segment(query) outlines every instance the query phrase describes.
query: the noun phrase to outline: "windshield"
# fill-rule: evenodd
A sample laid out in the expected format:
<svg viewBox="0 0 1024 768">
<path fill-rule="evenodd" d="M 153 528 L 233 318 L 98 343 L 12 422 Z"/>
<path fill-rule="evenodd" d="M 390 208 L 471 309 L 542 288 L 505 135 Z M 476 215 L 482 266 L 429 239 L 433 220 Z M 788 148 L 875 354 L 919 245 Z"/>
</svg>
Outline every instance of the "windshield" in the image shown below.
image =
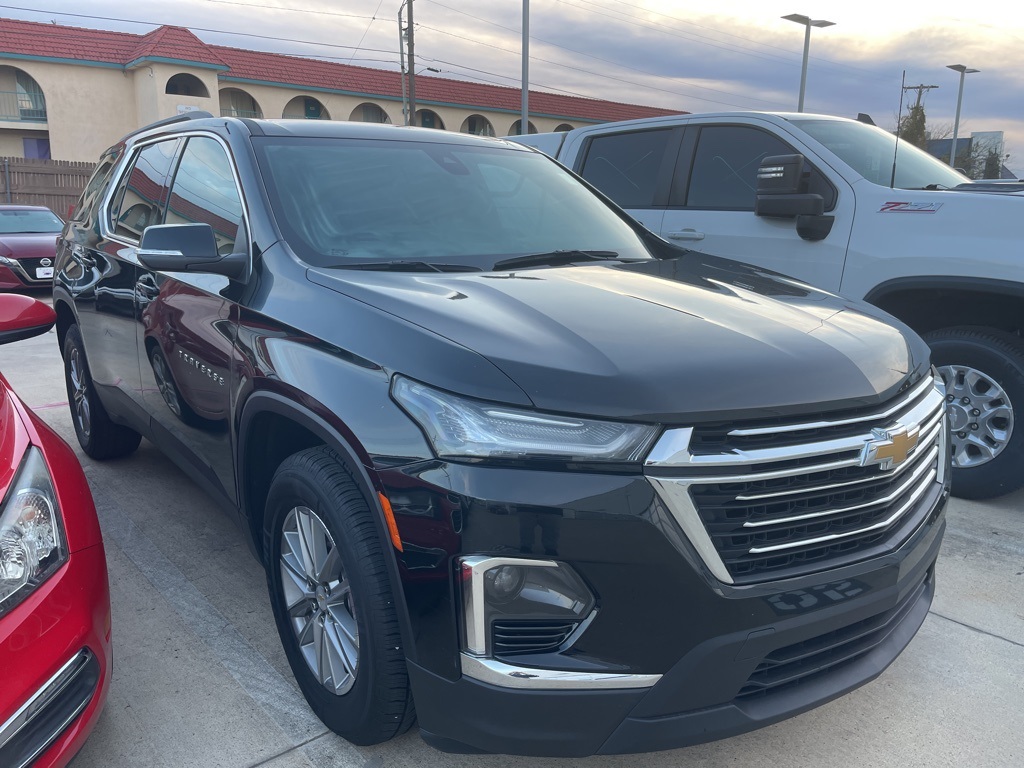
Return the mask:
<svg viewBox="0 0 1024 768">
<path fill-rule="evenodd" d="M 521 255 L 559 251 L 613 251 L 623 258 L 650 258 L 638 235 L 608 206 L 551 159 L 537 153 L 504 147 L 380 140 L 268 138 L 253 141 L 283 235 L 302 259 L 317 267 L 400 260 L 446 263 L 488 269 L 500 260 Z"/>
<path fill-rule="evenodd" d="M 895 136 L 877 127 L 858 122 L 833 120 L 794 119 L 790 121 L 807 132 L 869 181 L 886 187 L 890 186 L 896 142 Z M 896 162 L 895 187 L 905 189 L 950 188 L 971 180 L 934 157 L 905 141 L 900 141 Z"/>
<path fill-rule="evenodd" d="M 59 233 L 63 227 L 63 222 L 54 214 L 48 210 L 14 209 L 16 210 L 0 210 L 0 234 L 49 233 Z"/>
</svg>

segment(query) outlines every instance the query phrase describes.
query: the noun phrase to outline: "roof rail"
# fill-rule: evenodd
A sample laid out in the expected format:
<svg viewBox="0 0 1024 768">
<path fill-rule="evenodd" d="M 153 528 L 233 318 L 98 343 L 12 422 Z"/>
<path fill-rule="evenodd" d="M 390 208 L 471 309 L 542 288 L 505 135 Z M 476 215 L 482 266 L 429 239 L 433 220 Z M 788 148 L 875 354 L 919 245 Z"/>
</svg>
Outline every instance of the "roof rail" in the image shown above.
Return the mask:
<svg viewBox="0 0 1024 768">
<path fill-rule="evenodd" d="M 125 136 L 126 139 L 149 130 L 186 121 L 201 119 L 212 118 L 215 116 L 209 112 L 198 110 L 193 110 L 154 122 L 133 131 Z"/>
</svg>

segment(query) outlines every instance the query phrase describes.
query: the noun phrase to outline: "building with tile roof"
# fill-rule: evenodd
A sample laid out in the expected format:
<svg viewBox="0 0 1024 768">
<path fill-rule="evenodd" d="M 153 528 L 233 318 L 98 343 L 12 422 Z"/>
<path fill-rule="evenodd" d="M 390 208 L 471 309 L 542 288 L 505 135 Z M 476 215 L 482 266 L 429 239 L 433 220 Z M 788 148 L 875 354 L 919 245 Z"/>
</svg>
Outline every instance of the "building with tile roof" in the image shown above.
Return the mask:
<svg viewBox="0 0 1024 768">
<path fill-rule="evenodd" d="M 400 73 L 316 59 L 208 44 L 184 27 L 162 26 L 144 35 L 4 19 L 0 21 L 0 85 L 0 155 L 91 161 L 118 138 L 148 123 L 193 109 L 243 117 L 327 119 L 404 123 L 402 84 Z M 521 95 L 519 89 L 417 74 L 417 125 L 488 135 L 518 134 Z M 530 128 L 542 131 L 565 130 L 585 124 L 671 114 L 671 110 L 593 99 L 530 91 Z"/>
</svg>

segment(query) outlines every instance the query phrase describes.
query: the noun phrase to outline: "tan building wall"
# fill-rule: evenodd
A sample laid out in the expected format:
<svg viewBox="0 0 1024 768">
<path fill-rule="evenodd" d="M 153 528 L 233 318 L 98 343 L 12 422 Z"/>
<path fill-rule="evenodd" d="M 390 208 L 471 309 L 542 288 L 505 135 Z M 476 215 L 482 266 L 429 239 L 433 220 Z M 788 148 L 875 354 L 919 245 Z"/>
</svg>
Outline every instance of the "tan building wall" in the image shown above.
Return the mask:
<svg viewBox="0 0 1024 768">
<path fill-rule="evenodd" d="M 331 119 L 345 121 L 362 114 L 357 108 L 366 103 L 377 104 L 397 126 L 404 122 L 401 101 L 304 90 L 297 88 L 221 80 L 219 70 L 158 62 L 143 62 L 128 71 L 119 68 L 30 61 L 11 60 L 11 67 L 0 66 L 0 91 L 15 91 L 14 64 L 34 78 L 44 92 L 48 121 L 44 124 L 13 121 L 0 122 L 0 154 L 19 156 L 23 153 L 22 138 L 27 135 L 42 137 L 41 128 L 48 132 L 53 159 L 95 162 L 103 150 L 128 133 L 152 122 L 178 114 L 181 107 L 194 107 L 219 115 L 222 111 L 221 91 L 230 87 L 245 92 L 255 99 L 265 119 L 281 119 L 290 102 L 297 99 L 295 116 L 304 114 L 304 97 L 314 98 L 321 102 Z M 447 131 L 460 131 L 469 115 L 479 115 L 490 121 L 496 136 L 508 135 L 519 114 L 490 110 L 426 104 L 419 102 L 417 109 L 430 109 L 438 115 Z M 180 73 L 191 74 L 203 82 L 209 97 L 165 93 L 169 78 Z M 567 120 L 531 116 L 531 121 L 540 132 L 552 131 Z"/>
</svg>

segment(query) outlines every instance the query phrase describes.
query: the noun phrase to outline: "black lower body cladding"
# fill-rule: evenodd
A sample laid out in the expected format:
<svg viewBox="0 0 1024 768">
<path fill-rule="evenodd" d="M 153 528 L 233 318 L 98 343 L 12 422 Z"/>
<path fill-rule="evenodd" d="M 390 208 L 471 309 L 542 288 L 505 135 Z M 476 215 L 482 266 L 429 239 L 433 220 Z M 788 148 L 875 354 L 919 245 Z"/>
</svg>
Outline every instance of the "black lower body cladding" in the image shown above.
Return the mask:
<svg viewBox="0 0 1024 768">
<path fill-rule="evenodd" d="M 881 556 L 784 580 L 733 587 L 716 581 L 661 507 L 645 478 L 442 465 L 411 473 L 383 473 L 406 544 L 399 556 L 406 599 L 417 640 L 409 675 L 424 740 L 443 751 L 563 756 L 641 752 L 675 748 L 732 736 L 790 717 L 829 701 L 875 678 L 900 654 L 924 621 L 934 593 L 934 566 L 942 537 L 948 487 L 936 482 L 921 501 L 930 509 L 912 535 Z M 596 595 L 596 614 L 582 632 L 556 652 L 496 655 L 496 661 L 522 669 L 514 683 L 480 676 L 465 664 L 459 584 L 446 577 L 460 556 L 480 554 L 568 563 Z M 552 689 L 520 682 L 537 670 L 577 670 L 654 677 L 653 684 L 634 688 Z M 425 546 L 442 528 L 452 537 L 444 548 Z M 428 538 L 425 520 L 437 526 Z"/>
</svg>

